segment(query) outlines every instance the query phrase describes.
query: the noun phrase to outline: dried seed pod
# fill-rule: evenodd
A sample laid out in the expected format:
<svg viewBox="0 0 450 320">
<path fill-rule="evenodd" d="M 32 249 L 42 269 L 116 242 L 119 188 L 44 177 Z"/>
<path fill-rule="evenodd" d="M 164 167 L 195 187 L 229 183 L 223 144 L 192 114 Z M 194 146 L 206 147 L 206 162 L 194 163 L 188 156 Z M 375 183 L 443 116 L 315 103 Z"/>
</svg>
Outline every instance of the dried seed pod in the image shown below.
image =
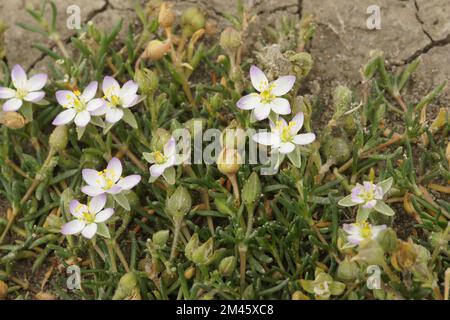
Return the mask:
<svg viewBox="0 0 450 320">
<path fill-rule="evenodd" d="M 162 59 L 170 50 L 171 48 L 170 42 L 168 41 L 163 42 L 159 40 L 151 40 L 148 44 L 142 56 L 145 59 L 153 60 L 154 61 Z"/>
<path fill-rule="evenodd" d="M 56 297 L 52 294 L 48 292 L 40 291 L 35 296 L 36 299 L 39 300 L 56 300 Z"/>
<path fill-rule="evenodd" d="M 0 280 L 0 300 L 5 300 L 7 296 L 8 292 L 8 286 L 5 282 Z"/>
<path fill-rule="evenodd" d="M 9 111 L 7 112 L 0 112 L 0 124 L 2 124 L 11 129 L 20 129 L 24 127 L 27 122 L 25 118 L 19 113 L 17 112 Z"/>
<path fill-rule="evenodd" d="M 241 36 L 239 32 L 235 29 L 232 27 L 228 27 L 221 33 L 220 38 L 220 46 L 225 50 L 234 50 L 238 48 L 241 44 Z"/>
<path fill-rule="evenodd" d="M 204 27 L 205 25 L 205 18 L 204 14 L 197 8 L 195 7 L 191 7 L 184 11 L 181 18 L 181 22 L 183 35 L 187 37 L 191 36 L 194 32 Z"/>
<path fill-rule="evenodd" d="M 171 3 L 163 2 L 160 7 L 160 9 L 158 19 L 159 25 L 164 28 L 171 28 L 176 18 L 175 14 L 172 10 L 173 4 Z"/>
<path fill-rule="evenodd" d="M 223 148 L 218 157 L 217 162 L 218 168 L 220 172 L 226 175 L 232 175 L 236 173 L 240 168 L 242 161 L 241 162 L 241 157 L 236 149 L 231 149 L 224 147 L 226 148 Z"/>
</svg>

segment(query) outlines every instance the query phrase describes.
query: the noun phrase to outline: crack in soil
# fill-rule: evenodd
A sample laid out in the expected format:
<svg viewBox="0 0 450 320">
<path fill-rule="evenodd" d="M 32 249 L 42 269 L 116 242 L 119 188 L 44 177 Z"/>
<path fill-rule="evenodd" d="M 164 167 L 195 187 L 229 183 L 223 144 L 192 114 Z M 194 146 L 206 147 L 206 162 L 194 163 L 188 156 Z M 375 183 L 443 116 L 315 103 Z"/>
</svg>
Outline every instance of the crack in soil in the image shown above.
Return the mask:
<svg viewBox="0 0 450 320">
<path fill-rule="evenodd" d="M 298 11 L 297 11 L 299 18 L 300 22 L 302 20 L 303 16 L 303 0 L 298 0 L 297 7 L 298 5 Z"/>
<path fill-rule="evenodd" d="M 100 8 L 93 11 L 88 14 L 85 20 L 83 20 L 83 25 L 91 20 L 97 15 L 104 12 L 109 8 L 114 9 L 109 2 L 109 0 L 104 0 L 104 5 Z M 43 53 L 41 53 L 39 57 L 32 63 L 30 65 L 27 69 L 27 72 L 31 71 L 36 65 L 44 59 L 47 55 Z M 66 44 L 69 43 L 70 39 L 74 35 L 72 34 L 61 40 Z M 52 50 L 58 46 L 56 44 L 52 44 L 48 49 Z"/>
</svg>

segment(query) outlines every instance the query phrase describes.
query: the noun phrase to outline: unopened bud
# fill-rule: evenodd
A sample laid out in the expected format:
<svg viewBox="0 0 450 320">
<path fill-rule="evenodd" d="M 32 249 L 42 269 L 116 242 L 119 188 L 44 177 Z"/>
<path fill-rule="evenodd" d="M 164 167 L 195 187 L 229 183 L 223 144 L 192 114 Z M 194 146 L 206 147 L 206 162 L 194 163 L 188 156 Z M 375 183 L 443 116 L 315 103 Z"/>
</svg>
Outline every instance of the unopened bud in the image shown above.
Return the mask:
<svg viewBox="0 0 450 320">
<path fill-rule="evenodd" d="M 336 164 L 340 164 L 346 162 L 351 156 L 351 150 L 349 144 L 346 139 L 338 137 L 334 137 L 330 139 L 327 139 L 324 143 L 323 148 L 323 152 L 327 160 L 332 160 Z"/>
<path fill-rule="evenodd" d="M 159 247 L 164 247 L 167 242 L 169 235 L 169 230 L 161 230 L 153 234 L 152 238 L 152 242 Z"/>
<path fill-rule="evenodd" d="M 171 47 L 170 42 L 166 41 L 167 42 L 163 42 L 159 40 L 153 40 L 148 43 L 148 44 L 144 52 L 143 57 L 143 58 L 156 61 L 162 59 L 166 53 L 167 54 L 170 51 Z"/>
<path fill-rule="evenodd" d="M 190 211 L 192 204 L 192 200 L 190 195 L 187 189 L 183 186 L 179 186 L 172 195 L 167 198 L 166 203 L 166 212 L 170 215 L 175 218 L 182 218 Z"/>
<path fill-rule="evenodd" d="M 335 90 L 333 94 L 333 102 L 335 110 L 335 112 L 333 118 L 337 120 L 338 119 L 350 108 L 352 100 L 352 93 L 350 89 L 344 86 L 338 86 Z"/>
<path fill-rule="evenodd" d="M 203 244 L 193 251 L 192 256 L 192 261 L 198 265 L 204 265 L 206 264 L 213 253 L 213 240 L 211 237 L 208 241 Z"/>
<path fill-rule="evenodd" d="M 261 190 L 261 185 L 259 177 L 257 173 L 253 172 L 244 184 L 242 191 L 242 199 L 244 203 L 248 206 L 252 206 L 256 201 L 259 197 L 262 191 Z"/>
<path fill-rule="evenodd" d="M 199 242 L 198 234 L 196 233 L 192 235 L 192 236 L 188 242 L 185 247 L 185 255 L 191 262 L 192 260 L 193 252 L 198 248 Z"/>
<path fill-rule="evenodd" d="M 241 43 L 241 36 L 239 32 L 235 29 L 232 27 L 228 27 L 221 33 L 220 40 L 220 46 L 225 50 L 234 50 L 240 47 Z"/>
<path fill-rule="evenodd" d="M 7 296 L 8 292 L 8 286 L 5 282 L 0 280 L 0 300 L 5 300 Z"/>
<path fill-rule="evenodd" d="M 153 95 L 156 90 L 157 90 L 159 84 L 159 80 L 158 77 L 155 72 L 152 71 L 148 69 L 139 70 L 141 69 L 137 70 L 135 74 L 135 79 L 138 84 L 140 92 L 141 92 L 145 95 L 149 96 Z"/>
<path fill-rule="evenodd" d="M 65 149 L 67 145 L 68 141 L 68 130 L 66 126 L 62 125 L 63 126 L 58 126 L 54 129 L 49 138 L 49 143 L 50 147 L 56 151 L 60 151 Z"/>
<path fill-rule="evenodd" d="M 115 300 L 141 300 L 141 296 L 137 278 L 134 272 L 129 272 L 123 275 L 119 281 L 118 286 L 116 290 L 112 299 Z"/>
<path fill-rule="evenodd" d="M 184 11 L 181 17 L 181 23 L 184 36 L 188 37 L 190 36 L 196 31 L 204 27 L 205 25 L 205 19 L 204 15 L 199 9 L 195 7 L 191 7 Z"/>
<path fill-rule="evenodd" d="M 337 271 L 337 278 L 340 280 L 348 282 L 353 281 L 358 278 L 359 270 L 357 263 L 347 258 L 345 258 L 339 265 Z"/>
<path fill-rule="evenodd" d="M 306 77 L 308 75 L 312 68 L 314 63 L 312 57 L 309 53 L 305 52 L 300 52 L 302 53 L 296 53 L 288 57 L 289 60 L 292 64 L 292 69 L 297 78 L 298 79 L 302 79 Z"/>
<path fill-rule="evenodd" d="M 235 270 L 236 266 L 236 259 L 234 256 L 230 256 L 221 260 L 221 261 L 219 264 L 219 273 L 223 276 L 228 276 L 232 275 Z"/>
<path fill-rule="evenodd" d="M 158 151 L 163 152 L 165 144 L 170 140 L 171 136 L 171 134 L 166 130 L 162 128 L 158 128 L 153 132 L 150 144 L 152 151 Z"/>
<path fill-rule="evenodd" d="M 27 122 L 26 120 L 20 113 L 16 112 L 9 111 L 7 112 L 0 112 L 0 124 L 2 124 L 11 129 L 20 129 L 24 127 Z"/>
<path fill-rule="evenodd" d="M 396 233 L 392 228 L 388 228 L 386 229 L 381 231 L 377 237 L 377 241 L 378 241 L 381 247 L 385 252 L 390 253 L 394 251 L 396 249 L 398 240 L 397 237 Z"/>
<path fill-rule="evenodd" d="M 360 260 L 365 262 L 371 265 L 382 265 L 385 263 L 384 256 L 384 252 L 378 242 L 374 240 L 366 241 L 359 244 L 358 250 L 358 254 L 351 260 Z"/>
<path fill-rule="evenodd" d="M 225 147 L 226 148 L 223 148 L 218 157 L 217 162 L 218 168 L 220 172 L 226 175 L 230 175 L 234 174 L 238 171 L 240 167 L 242 162 L 241 157 L 236 149 L 229 149 Z"/>
<path fill-rule="evenodd" d="M 185 280 L 189 280 L 193 278 L 196 272 L 196 268 L 192 266 L 190 267 L 184 271 L 184 277 L 187 279 Z"/>
<path fill-rule="evenodd" d="M 158 18 L 158 22 L 161 27 L 166 28 L 170 28 L 173 24 L 176 18 L 175 14 L 172 10 L 173 4 L 165 2 L 163 2 L 160 7 L 159 15 Z"/>
</svg>

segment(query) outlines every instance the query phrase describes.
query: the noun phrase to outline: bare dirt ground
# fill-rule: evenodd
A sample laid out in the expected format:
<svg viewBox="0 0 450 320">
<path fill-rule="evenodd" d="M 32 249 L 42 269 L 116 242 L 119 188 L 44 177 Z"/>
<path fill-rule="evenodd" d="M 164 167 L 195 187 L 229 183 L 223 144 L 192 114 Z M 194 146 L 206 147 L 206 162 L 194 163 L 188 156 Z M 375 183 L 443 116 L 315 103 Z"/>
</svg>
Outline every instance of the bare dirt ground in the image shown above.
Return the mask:
<svg viewBox="0 0 450 320">
<path fill-rule="evenodd" d="M 298 19 L 308 14 L 313 14 L 318 27 L 310 49 L 315 61 L 314 69 L 309 78 L 316 86 L 325 99 L 337 84 L 344 84 L 354 88 L 360 83 L 359 69 L 368 59 L 371 50 L 383 50 L 390 68 L 399 68 L 420 56 L 422 63 L 414 76 L 415 85 L 409 96 L 413 101 L 418 99 L 438 84 L 450 78 L 450 0 L 255 0 L 245 0 L 253 3 L 258 16 L 256 24 L 273 24 L 283 16 L 288 16 Z M 27 32 L 15 25 L 18 22 L 30 23 L 32 18 L 25 13 L 26 5 L 37 5 L 40 0 L 16 0 L 12 1 L 0 0 L 0 19 L 10 27 L 6 33 L 7 60 L 11 64 L 20 63 L 30 69 L 45 69 L 47 62 L 37 49 L 32 48 L 33 43 L 45 41 L 38 35 Z M 80 7 L 83 22 L 92 21 L 107 29 L 110 28 L 122 18 L 124 19 L 123 37 L 129 24 L 137 23 L 132 0 L 56 0 L 59 13 L 58 25 L 63 38 L 67 41 L 74 32 L 65 26 L 67 6 L 75 4 Z M 222 26 L 227 24 L 220 16 L 220 12 L 233 11 L 233 1 L 211 0 L 176 0 L 176 7 L 180 9 L 197 4 Z M 371 5 L 378 5 L 381 10 L 381 30 L 367 30 L 366 21 L 370 16 L 366 9 Z M 436 105 L 448 104 L 450 100 L 450 86 L 448 86 Z M 261 29 L 256 27 L 253 31 L 252 37 L 257 37 Z"/>
</svg>

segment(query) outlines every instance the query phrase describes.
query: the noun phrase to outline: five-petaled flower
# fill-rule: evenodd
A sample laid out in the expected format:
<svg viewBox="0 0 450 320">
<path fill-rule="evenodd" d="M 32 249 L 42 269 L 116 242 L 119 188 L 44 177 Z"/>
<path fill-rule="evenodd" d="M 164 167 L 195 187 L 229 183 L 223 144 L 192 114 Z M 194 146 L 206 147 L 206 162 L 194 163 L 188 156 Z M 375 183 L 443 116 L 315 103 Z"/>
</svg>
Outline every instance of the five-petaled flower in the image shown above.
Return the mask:
<svg viewBox="0 0 450 320">
<path fill-rule="evenodd" d="M 291 90 L 295 82 L 295 76 L 290 75 L 281 77 L 270 83 L 265 75 L 260 69 L 255 66 L 251 66 L 250 71 L 250 76 L 253 87 L 259 92 L 257 93 L 252 93 L 241 98 L 237 103 L 238 108 L 245 110 L 253 110 L 252 113 L 255 119 L 260 120 L 268 118 L 271 110 L 276 114 L 287 115 L 291 113 L 290 105 L 288 100 L 280 97 L 284 95 Z"/>
<path fill-rule="evenodd" d="M 40 101 L 45 97 L 45 92 L 41 90 L 45 85 L 47 81 L 47 74 L 41 73 L 33 76 L 28 79 L 25 70 L 19 65 L 15 65 L 12 69 L 11 74 L 12 84 L 16 90 L 5 87 L 0 87 L 0 99 L 8 99 L 3 105 L 3 111 L 16 111 L 20 109 L 23 104 L 23 101 L 31 102 L 35 103 Z"/>
<path fill-rule="evenodd" d="M 150 174 L 153 178 L 157 178 L 163 174 L 165 170 L 175 165 L 176 163 L 176 145 L 175 140 L 172 136 L 164 146 L 164 152 L 156 151 L 152 153 L 144 153 L 144 156 L 149 163 L 154 163 L 150 168 Z"/>
<path fill-rule="evenodd" d="M 137 95 L 138 88 L 138 84 L 131 80 L 127 81 L 121 88 L 118 82 L 113 78 L 109 76 L 106 76 L 103 81 L 102 88 L 106 102 L 103 107 L 100 108 L 99 112 L 106 113 L 106 121 L 110 123 L 115 123 L 122 119 L 124 113 L 123 108 L 129 108 L 133 106 L 139 102 L 139 95 Z"/>
<path fill-rule="evenodd" d="M 273 151 L 276 151 L 282 154 L 288 154 L 295 150 L 295 145 L 304 145 L 309 144 L 315 140 L 315 133 L 296 134 L 302 128 L 304 120 L 304 115 L 300 112 L 287 124 L 285 120 L 281 118 L 276 123 L 270 122 L 271 132 L 263 132 L 253 135 L 252 139 L 259 144 L 271 146 Z"/>
<path fill-rule="evenodd" d="M 366 221 L 362 222 L 358 222 L 350 224 L 343 224 L 343 230 L 348 234 L 347 237 L 348 242 L 352 245 L 359 245 L 362 241 L 367 240 L 376 239 L 379 233 L 383 230 L 387 228 L 386 225 L 373 226 Z"/>
<path fill-rule="evenodd" d="M 62 226 L 61 233 L 65 235 L 69 235 L 81 233 L 85 238 L 90 239 L 97 233 L 98 223 L 102 223 L 109 219 L 114 213 L 114 208 L 109 208 L 103 209 L 106 202 L 106 195 L 102 194 L 92 198 L 87 205 L 83 204 L 76 200 L 72 200 L 69 204 L 70 213 L 76 218 Z"/>
<path fill-rule="evenodd" d="M 130 190 L 139 183 L 141 179 L 141 175 L 132 175 L 122 178 L 122 166 L 120 160 L 116 158 L 112 158 L 108 164 L 106 169 L 102 171 L 98 171 L 91 169 L 83 169 L 82 174 L 83 178 L 88 185 L 81 188 L 82 192 L 90 196 L 96 196 L 107 193 L 110 194 L 117 194 L 125 190 Z"/>
<path fill-rule="evenodd" d="M 54 120 L 52 124 L 58 126 L 67 124 L 73 120 L 78 127 L 84 127 L 91 121 L 91 115 L 101 115 L 98 110 L 106 103 L 102 98 L 95 98 L 98 86 L 98 82 L 92 81 L 81 94 L 78 90 L 72 91 L 64 90 L 60 90 L 55 93 L 58 102 L 65 110 L 60 113 Z"/>
</svg>

